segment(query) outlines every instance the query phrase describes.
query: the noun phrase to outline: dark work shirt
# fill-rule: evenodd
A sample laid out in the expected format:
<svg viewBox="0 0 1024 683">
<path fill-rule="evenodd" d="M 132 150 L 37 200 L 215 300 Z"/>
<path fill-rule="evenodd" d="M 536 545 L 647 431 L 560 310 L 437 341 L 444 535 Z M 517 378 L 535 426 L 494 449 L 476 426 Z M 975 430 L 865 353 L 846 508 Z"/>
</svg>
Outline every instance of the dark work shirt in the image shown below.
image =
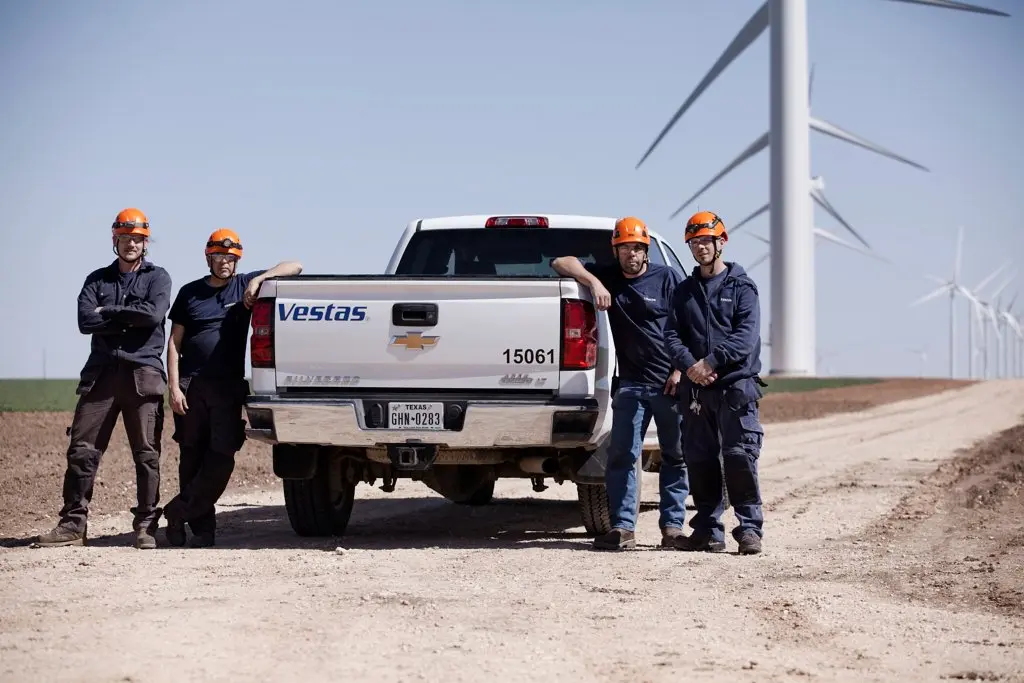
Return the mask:
<svg viewBox="0 0 1024 683">
<path fill-rule="evenodd" d="M 708 388 L 723 388 L 760 375 L 760 306 L 758 288 L 740 265 L 732 262 L 725 262 L 726 270 L 708 279 L 702 278 L 698 266 L 677 289 L 673 299 L 666 331 L 666 342 L 675 366 L 684 371 L 702 359 L 708 362 L 719 377 Z"/>
<path fill-rule="evenodd" d="M 143 259 L 138 270 L 130 273 L 120 273 L 117 260 L 92 272 L 86 278 L 78 298 L 78 323 L 81 334 L 92 334 L 91 351 L 82 372 L 82 382 L 94 379 L 104 366 L 125 362 L 138 366 L 150 366 L 164 374 L 163 353 L 165 342 L 165 323 L 171 295 L 172 279 L 165 269 Z"/>
<path fill-rule="evenodd" d="M 671 267 L 650 263 L 646 272 L 638 278 L 626 278 L 617 264 L 604 265 L 586 264 L 585 268 L 600 280 L 612 297 L 612 304 L 607 312 L 618 359 L 618 377 L 622 380 L 663 387 L 673 369 L 664 338 L 664 330 L 672 296 L 682 277 Z"/>
<path fill-rule="evenodd" d="M 233 276 L 223 287 L 212 287 L 205 277 L 185 284 L 178 292 L 169 316 L 172 323 L 184 327 L 184 332 L 179 351 L 179 379 L 197 375 L 221 379 L 243 379 L 251 311 L 243 304 L 243 295 L 251 280 L 266 271 L 260 270 Z"/>
</svg>

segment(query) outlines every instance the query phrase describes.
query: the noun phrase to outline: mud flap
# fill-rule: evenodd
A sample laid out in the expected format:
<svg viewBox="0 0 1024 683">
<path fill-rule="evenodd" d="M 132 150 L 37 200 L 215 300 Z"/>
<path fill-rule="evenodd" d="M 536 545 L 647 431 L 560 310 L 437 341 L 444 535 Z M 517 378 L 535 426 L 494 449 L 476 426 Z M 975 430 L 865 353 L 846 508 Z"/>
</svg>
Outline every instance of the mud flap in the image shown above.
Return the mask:
<svg viewBox="0 0 1024 683">
<path fill-rule="evenodd" d="M 303 480 L 313 479 L 317 469 L 319 449 L 315 446 L 309 445 L 275 444 L 272 448 L 273 471 L 276 476 L 282 479 Z"/>
</svg>

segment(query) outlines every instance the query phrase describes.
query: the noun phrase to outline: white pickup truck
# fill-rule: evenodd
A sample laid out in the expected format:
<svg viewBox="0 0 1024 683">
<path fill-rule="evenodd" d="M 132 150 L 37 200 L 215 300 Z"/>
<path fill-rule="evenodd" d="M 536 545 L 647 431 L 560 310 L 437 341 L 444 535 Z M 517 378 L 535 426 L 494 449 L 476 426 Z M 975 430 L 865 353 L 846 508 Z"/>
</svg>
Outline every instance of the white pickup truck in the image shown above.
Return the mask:
<svg viewBox="0 0 1024 683">
<path fill-rule="evenodd" d="M 491 501 L 496 478 L 532 478 L 535 491 L 545 490 L 544 480 L 576 483 L 584 527 L 594 535 L 609 530 L 608 505 L 604 483 L 604 447 L 611 429 L 610 395 L 615 385 L 615 353 L 606 315 L 595 311 L 589 289 L 556 274 L 549 266 L 554 257 L 571 254 L 586 262 L 613 260 L 610 240 L 615 218 L 534 214 L 528 215 L 478 215 L 415 220 L 405 228 L 384 275 L 304 275 L 266 280 L 252 311 L 251 392 L 246 404 L 249 438 L 272 444 L 274 473 L 282 479 L 288 517 L 295 532 L 303 536 L 342 535 L 352 512 L 356 484 L 381 482 L 383 491 L 393 491 L 398 479 L 418 480 L 453 502 L 478 506 Z M 678 258 L 664 238 L 652 232 L 649 261 L 684 270 Z M 654 469 L 658 453 L 656 427 L 653 421 L 645 438 L 643 468 Z"/>
</svg>

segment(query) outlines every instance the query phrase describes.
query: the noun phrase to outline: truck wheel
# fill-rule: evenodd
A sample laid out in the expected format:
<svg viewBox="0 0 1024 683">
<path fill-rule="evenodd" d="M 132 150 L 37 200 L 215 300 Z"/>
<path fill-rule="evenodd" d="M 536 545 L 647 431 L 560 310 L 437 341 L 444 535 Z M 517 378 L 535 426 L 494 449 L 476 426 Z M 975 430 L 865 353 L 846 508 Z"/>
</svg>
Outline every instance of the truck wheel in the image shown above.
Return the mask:
<svg viewBox="0 0 1024 683">
<path fill-rule="evenodd" d="M 296 534 L 303 537 L 332 536 L 343 535 L 352 512 L 356 482 L 344 476 L 343 459 L 320 456 L 317 461 L 315 474 L 309 479 L 283 479 L 283 490 L 287 514 L 291 525 Z"/>
<path fill-rule="evenodd" d="M 577 484 L 578 499 L 584 528 L 588 534 L 595 536 L 602 535 L 610 531 L 611 527 L 608 498 L 605 485 L 599 484 Z"/>
<path fill-rule="evenodd" d="M 578 498 L 584 527 L 588 534 L 596 536 L 605 534 L 611 530 L 610 509 L 606 486 L 602 484 L 585 484 L 577 483 Z M 643 488 L 643 459 L 638 457 L 635 472 L 637 485 L 636 496 L 638 517 Z"/>
</svg>

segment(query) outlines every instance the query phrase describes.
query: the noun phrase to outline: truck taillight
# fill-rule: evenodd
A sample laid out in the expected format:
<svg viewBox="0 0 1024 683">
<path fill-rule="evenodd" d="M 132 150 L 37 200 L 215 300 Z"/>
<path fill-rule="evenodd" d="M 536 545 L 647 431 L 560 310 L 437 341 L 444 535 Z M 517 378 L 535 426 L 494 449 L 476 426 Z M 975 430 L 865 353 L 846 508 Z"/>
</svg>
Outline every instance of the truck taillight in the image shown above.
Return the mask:
<svg viewBox="0 0 1024 683">
<path fill-rule="evenodd" d="M 596 311 L 592 303 L 584 300 L 574 299 L 564 299 L 562 312 L 563 330 L 561 361 L 561 370 L 589 370 L 596 366 L 598 349 Z"/>
<path fill-rule="evenodd" d="M 274 321 L 275 299 L 271 298 L 257 300 L 253 305 L 251 320 L 252 333 L 250 343 L 251 364 L 253 368 L 271 368 L 275 367 L 274 348 Z"/>
</svg>

